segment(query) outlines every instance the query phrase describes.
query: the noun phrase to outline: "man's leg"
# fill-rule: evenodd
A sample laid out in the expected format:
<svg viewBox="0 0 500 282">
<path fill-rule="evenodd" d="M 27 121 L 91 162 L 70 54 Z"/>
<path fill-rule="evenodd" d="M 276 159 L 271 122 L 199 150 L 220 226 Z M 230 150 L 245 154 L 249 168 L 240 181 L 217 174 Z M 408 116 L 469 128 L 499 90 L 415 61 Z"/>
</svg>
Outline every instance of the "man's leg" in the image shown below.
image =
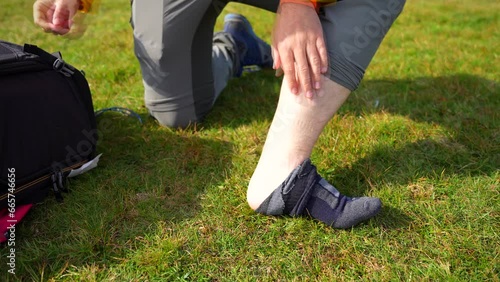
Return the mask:
<svg viewBox="0 0 500 282">
<path fill-rule="evenodd" d="M 325 92 L 320 95 L 315 95 L 312 100 L 307 98 L 301 92 L 298 96 L 291 93 L 285 79 L 283 81 L 279 101 L 259 162 L 249 184 L 248 195 L 248 202 L 253 209 L 257 209 L 260 205 L 283 181 L 294 169 L 310 157 L 313 148 L 323 128 L 349 96 L 350 90 L 327 78 L 322 76 L 322 87 L 320 91 Z"/>
<path fill-rule="evenodd" d="M 134 41 L 135 53 L 140 63 L 145 90 L 145 99 L 146 105 L 152 115 L 164 126 L 183 127 L 200 120 L 209 112 L 215 99 L 215 91 L 212 59 L 213 51 L 213 29 L 217 16 L 227 1 L 219 1 L 217 6 L 210 1 L 193 0 L 181 1 L 162 1 L 134 0 L 132 7 L 132 24 L 134 28 Z M 227 78 L 232 70 L 232 52 L 217 53 L 218 60 L 229 60 L 225 64 L 226 68 L 220 67 L 217 71 Z"/>
<path fill-rule="evenodd" d="M 347 0 L 324 8 L 320 15 L 329 52 L 329 69 L 328 77 L 323 77 L 321 93 L 309 101 L 302 92 L 297 96 L 291 93 L 285 80 L 282 86 L 277 109 L 268 134 L 260 160 L 250 182 L 247 196 L 249 205 L 255 210 L 264 214 L 275 215 L 287 214 L 292 216 L 309 215 L 336 228 L 349 228 L 375 215 L 380 210 L 380 201 L 375 198 L 349 198 L 342 195 L 331 185 L 318 175 L 309 160 L 313 147 L 325 125 L 333 116 L 349 95 L 358 85 L 363 76 L 365 70 L 390 26 L 402 9 L 404 0 L 373 1 L 369 0 Z"/>
<path fill-rule="evenodd" d="M 134 0 L 132 6 L 132 24 L 134 28 L 134 35 L 135 53 L 140 63 L 145 90 L 145 99 L 146 105 L 150 112 L 163 126 L 176 127 L 183 127 L 202 120 L 211 109 L 217 97 L 227 84 L 228 80 L 241 71 L 241 66 L 238 42 L 227 32 L 213 34 L 213 30 L 217 17 L 226 4 L 227 0 L 204 1 L 200 0 L 174 1 L 158 1 Z M 277 5 L 278 0 L 270 0 L 266 2 L 261 0 L 263 8 L 271 9 Z M 251 4 L 256 0 L 250 0 Z"/>
</svg>

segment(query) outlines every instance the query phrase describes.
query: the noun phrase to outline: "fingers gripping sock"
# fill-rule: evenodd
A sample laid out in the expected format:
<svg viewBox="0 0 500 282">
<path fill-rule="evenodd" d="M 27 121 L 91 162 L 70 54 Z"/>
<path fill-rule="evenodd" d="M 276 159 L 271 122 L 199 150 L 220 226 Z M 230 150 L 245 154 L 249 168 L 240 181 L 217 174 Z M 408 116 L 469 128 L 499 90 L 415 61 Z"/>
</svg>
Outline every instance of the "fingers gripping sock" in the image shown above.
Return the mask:
<svg viewBox="0 0 500 282">
<path fill-rule="evenodd" d="M 340 194 L 338 190 L 321 177 L 318 174 L 314 165 L 307 159 L 293 171 L 287 178 L 259 207 L 256 211 L 263 214 L 270 215 L 310 216 L 325 223 L 326 224 L 335 228 L 344 229 L 350 228 L 374 216 L 380 211 L 381 203 L 378 198 L 363 197 L 359 198 L 350 198 Z"/>
</svg>

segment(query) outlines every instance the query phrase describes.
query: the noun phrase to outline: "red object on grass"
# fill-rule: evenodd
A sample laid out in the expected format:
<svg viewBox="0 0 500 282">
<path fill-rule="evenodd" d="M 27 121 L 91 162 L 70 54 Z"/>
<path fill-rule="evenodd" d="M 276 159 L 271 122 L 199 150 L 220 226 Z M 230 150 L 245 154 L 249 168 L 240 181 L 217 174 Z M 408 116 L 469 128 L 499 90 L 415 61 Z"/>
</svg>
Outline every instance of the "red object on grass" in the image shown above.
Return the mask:
<svg viewBox="0 0 500 282">
<path fill-rule="evenodd" d="M 28 204 L 24 205 L 21 205 L 15 208 L 15 212 L 11 214 L 7 208 L 0 210 L 0 243 L 6 242 L 10 238 L 10 234 L 9 230 L 21 221 L 22 219 L 28 212 L 32 206 L 32 204 Z"/>
</svg>

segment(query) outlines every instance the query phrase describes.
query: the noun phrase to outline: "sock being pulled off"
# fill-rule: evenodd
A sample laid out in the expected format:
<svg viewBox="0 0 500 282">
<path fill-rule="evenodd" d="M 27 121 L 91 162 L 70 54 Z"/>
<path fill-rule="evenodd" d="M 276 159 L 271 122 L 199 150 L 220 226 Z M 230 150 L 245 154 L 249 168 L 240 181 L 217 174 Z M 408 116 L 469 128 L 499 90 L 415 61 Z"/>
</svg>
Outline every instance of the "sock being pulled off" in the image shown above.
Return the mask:
<svg viewBox="0 0 500 282">
<path fill-rule="evenodd" d="M 380 211 L 381 203 L 379 199 L 370 197 L 350 198 L 339 193 L 338 190 L 317 174 L 315 166 L 307 159 L 293 171 L 288 177 L 259 207 L 256 211 L 268 215 L 279 215 L 304 216 L 308 215 L 327 224 L 335 228 L 344 229 L 350 228 L 368 219 L 373 217 Z"/>
<path fill-rule="evenodd" d="M 379 211 L 381 207 L 381 201 L 377 198 L 368 197 L 352 198 L 340 194 L 338 190 L 326 181 L 325 179 L 321 178 L 316 185 L 307 204 L 306 209 L 310 216 L 325 223 L 330 226 L 343 229 L 350 228 L 376 215 Z"/>
</svg>

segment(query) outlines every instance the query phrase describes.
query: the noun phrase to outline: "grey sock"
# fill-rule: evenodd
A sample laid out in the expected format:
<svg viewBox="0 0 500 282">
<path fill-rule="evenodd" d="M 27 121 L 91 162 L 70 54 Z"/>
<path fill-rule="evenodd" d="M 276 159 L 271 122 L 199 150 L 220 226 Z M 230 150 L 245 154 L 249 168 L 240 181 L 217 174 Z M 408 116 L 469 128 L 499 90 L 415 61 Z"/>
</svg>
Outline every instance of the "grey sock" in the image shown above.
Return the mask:
<svg viewBox="0 0 500 282">
<path fill-rule="evenodd" d="M 350 228 L 374 216 L 380 211 L 381 203 L 378 198 L 363 197 L 359 198 L 350 198 L 340 194 L 338 190 L 317 174 L 315 166 L 307 159 L 293 171 L 287 178 L 259 207 L 256 211 L 268 215 L 282 215 L 301 216 L 308 215 L 323 222 L 328 225 L 337 228 L 345 229 Z"/>
<path fill-rule="evenodd" d="M 322 178 L 321 178 L 315 186 L 314 190 L 307 204 L 306 209 L 310 216 L 325 223 L 326 224 L 335 228 L 345 229 L 350 228 L 374 216 L 380 211 L 381 205 L 381 201 L 377 198 L 366 197 L 352 198 L 340 194 L 338 190 Z"/>
</svg>

